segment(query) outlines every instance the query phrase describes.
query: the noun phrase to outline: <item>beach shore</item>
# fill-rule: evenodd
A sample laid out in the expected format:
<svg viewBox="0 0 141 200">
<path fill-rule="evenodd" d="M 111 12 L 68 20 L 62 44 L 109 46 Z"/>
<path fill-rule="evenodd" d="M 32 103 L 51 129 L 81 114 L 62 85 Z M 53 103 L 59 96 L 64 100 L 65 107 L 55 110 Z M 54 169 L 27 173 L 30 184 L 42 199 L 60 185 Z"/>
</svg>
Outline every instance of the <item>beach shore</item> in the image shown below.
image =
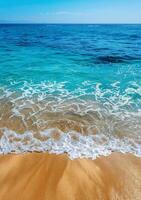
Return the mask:
<svg viewBox="0 0 141 200">
<path fill-rule="evenodd" d="M 9 154 L 0 156 L 0 199 L 3 200 L 137 200 L 141 199 L 141 158 L 138 158 L 132 155 L 125 155 L 117 153 L 114 153 L 108 157 L 101 157 L 95 160 L 83 159 L 70 160 L 66 155 L 57 155 L 45 153 L 25 153 L 27 154 L 17 155 Z"/>
</svg>

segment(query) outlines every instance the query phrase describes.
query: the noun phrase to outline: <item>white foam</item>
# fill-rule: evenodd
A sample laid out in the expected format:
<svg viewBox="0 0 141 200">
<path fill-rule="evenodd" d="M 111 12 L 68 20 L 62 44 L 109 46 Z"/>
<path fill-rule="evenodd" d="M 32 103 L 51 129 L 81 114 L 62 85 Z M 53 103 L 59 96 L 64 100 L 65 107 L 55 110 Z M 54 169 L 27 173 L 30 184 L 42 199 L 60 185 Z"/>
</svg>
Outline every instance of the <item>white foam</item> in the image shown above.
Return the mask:
<svg viewBox="0 0 141 200">
<path fill-rule="evenodd" d="M 131 139 L 125 137 L 121 139 L 120 138 L 116 138 L 112 136 L 105 136 L 104 134 L 83 136 L 79 133 L 75 132 L 64 133 L 60 131 L 57 132 L 61 135 L 60 136 L 58 140 L 57 140 L 52 137 L 52 133 L 54 132 L 54 129 L 49 129 L 42 132 L 40 132 L 40 137 L 45 139 L 44 140 L 40 140 L 35 137 L 34 133 L 28 132 L 23 133 L 25 134 L 17 134 L 17 133 L 6 128 L 0 130 L 4 133 L 2 134 L 0 141 L 0 153 L 3 154 L 12 153 L 10 152 L 18 153 L 22 153 L 30 151 L 31 152 L 37 151 L 42 152 L 46 152 L 58 154 L 67 153 L 70 158 L 70 159 L 83 158 L 87 158 L 94 159 L 102 155 L 107 156 L 111 154 L 113 152 L 132 153 L 136 155 L 137 156 L 141 156 L 141 137 L 138 137 L 138 143 Z"/>
<path fill-rule="evenodd" d="M 0 153 L 9 153 L 11 152 L 20 153 L 28 151 L 48 151 L 51 153 L 67 153 L 71 159 L 82 157 L 94 159 L 101 155 L 108 155 L 114 151 L 126 153 L 133 153 L 138 156 L 141 156 L 141 97 L 141 86 L 138 84 L 133 82 L 121 92 L 120 83 L 116 82 L 110 85 L 109 88 L 105 88 L 101 83 L 94 83 L 90 81 L 85 81 L 73 90 L 70 90 L 66 82 L 59 83 L 55 82 L 42 82 L 38 84 L 34 84 L 33 82 L 12 82 L 11 85 L 13 88 L 18 86 L 18 93 L 16 89 L 1 88 L 0 105 L 3 105 L 3 100 L 11 103 L 11 118 L 18 117 L 21 119 L 27 131 L 23 134 L 19 134 L 6 128 L 1 129 L 2 135 L 0 139 Z M 45 140 L 40 140 L 36 138 L 34 133 L 28 131 L 27 120 L 30 120 L 34 116 L 35 118 L 33 123 L 42 126 L 49 121 L 40 118 L 40 114 L 45 113 L 61 113 L 61 116 L 70 116 L 66 114 L 68 113 L 73 116 L 78 115 L 78 120 L 84 117 L 85 121 L 90 119 L 91 122 L 87 121 L 89 125 L 88 129 L 88 136 L 85 136 L 79 133 L 73 132 L 71 129 L 68 133 L 59 132 L 60 138 L 57 142 L 51 135 L 52 129 L 45 130 L 44 132 L 40 132 L 40 137 L 49 137 Z M 32 109 L 27 118 L 22 111 L 27 108 Z M 97 130 L 97 135 L 92 135 L 90 129 L 95 126 Z M 117 129 L 123 133 L 121 138 L 115 133 Z M 78 140 L 73 140 L 72 135 L 78 138 Z M 3 112 L 0 116 L 0 120 L 2 120 Z M 134 100 L 135 95 L 139 96 Z"/>
</svg>

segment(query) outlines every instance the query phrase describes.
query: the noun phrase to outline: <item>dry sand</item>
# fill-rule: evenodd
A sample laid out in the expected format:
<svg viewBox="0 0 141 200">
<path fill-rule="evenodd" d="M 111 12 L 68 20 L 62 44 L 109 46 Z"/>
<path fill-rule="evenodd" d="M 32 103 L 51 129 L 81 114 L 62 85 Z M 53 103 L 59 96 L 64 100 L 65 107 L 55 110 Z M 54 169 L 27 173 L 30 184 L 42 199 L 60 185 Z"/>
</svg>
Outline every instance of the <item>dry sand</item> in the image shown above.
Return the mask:
<svg viewBox="0 0 141 200">
<path fill-rule="evenodd" d="M 137 158 L 132 155 L 124 155 L 115 153 L 108 157 L 102 157 L 95 160 L 82 159 L 72 160 L 74 161 L 68 159 L 67 155 L 56 155 L 44 153 L 27 153 L 29 154 L 17 155 L 8 155 L 0 156 L 0 200 L 141 200 L 141 158 Z"/>
</svg>

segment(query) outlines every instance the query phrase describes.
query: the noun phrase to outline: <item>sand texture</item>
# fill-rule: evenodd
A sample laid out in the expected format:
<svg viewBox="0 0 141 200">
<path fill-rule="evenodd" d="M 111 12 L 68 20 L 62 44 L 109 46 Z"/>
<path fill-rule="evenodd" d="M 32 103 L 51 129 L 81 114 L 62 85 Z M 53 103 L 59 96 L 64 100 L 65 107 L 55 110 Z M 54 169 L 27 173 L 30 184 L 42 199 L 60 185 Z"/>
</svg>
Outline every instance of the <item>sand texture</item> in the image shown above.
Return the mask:
<svg viewBox="0 0 141 200">
<path fill-rule="evenodd" d="M 95 160 L 83 159 L 71 160 L 65 155 L 58 155 L 43 153 L 26 153 L 28 154 L 16 155 L 4 155 L 0 156 L 0 200 L 141 200 L 141 158 L 138 158 L 132 155 L 126 155 L 115 153 L 108 157 L 102 157 Z"/>
</svg>

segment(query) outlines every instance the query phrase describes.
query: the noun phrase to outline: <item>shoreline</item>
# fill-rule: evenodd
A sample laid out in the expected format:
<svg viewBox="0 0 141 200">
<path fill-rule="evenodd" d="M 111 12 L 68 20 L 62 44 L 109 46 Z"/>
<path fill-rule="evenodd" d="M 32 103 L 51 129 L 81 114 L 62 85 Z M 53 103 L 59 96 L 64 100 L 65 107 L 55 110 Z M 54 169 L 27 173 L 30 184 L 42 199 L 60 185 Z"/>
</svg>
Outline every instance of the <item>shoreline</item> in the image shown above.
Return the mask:
<svg viewBox="0 0 141 200">
<path fill-rule="evenodd" d="M 86 199 L 93 200 L 114 200 L 112 199 L 126 200 L 141 199 L 141 158 L 135 157 L 134 155 L 130 154 L 113 153 L 107 157 L 102 156 L 96 160 L 84 159 L 80 159 L 70 160 L 66 154 L 58 155 L 46 153 L 27 153 L 23 154 L 14 154 L 0 155 L 0 199 L 7 200 L 21 200 L 61 200 L 88 200 Z"/>
</svg>

